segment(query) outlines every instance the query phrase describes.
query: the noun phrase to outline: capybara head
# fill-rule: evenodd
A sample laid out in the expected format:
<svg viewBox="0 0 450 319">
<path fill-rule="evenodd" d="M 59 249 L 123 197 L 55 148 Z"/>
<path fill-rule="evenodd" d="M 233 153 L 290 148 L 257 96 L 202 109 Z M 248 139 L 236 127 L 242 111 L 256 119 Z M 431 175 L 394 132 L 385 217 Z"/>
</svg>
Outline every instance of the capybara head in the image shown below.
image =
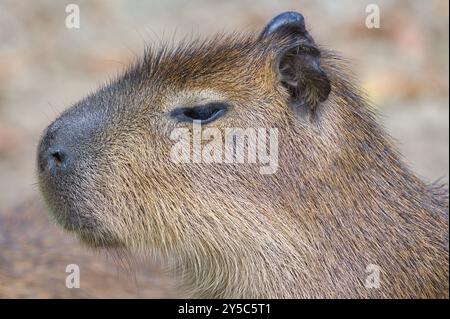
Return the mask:
<svg viewBox="0 0 450 319">
<path fill-rule="evenodd" d="M 45 130 L 38 149 L 38 172 L 40 188 L 53 216 L 59 224 L 92 246 L 111 247 L 127 247 L 173 260 L 180 266 L 191 271 L 189 278 L 201 296 L 350 296 L 352 291 L 348 282 L 361 282 L 352 271 L 368 264 L 380 260 L 372 248 L 379 246 L 378 219 L 384 218 L 384 213 L 361 217 L 372 209 L 382 210 L 379 198 L 392 200 L 410 210 L 390 188 L 414 192 L 420 183 L 405 169 L 359 93 L 349 82 L 339 58 L 317 46 L 306 29 L 302 14 L 287 12 L 275 17 L 259 34 L 218 36 L 208 40 L 183 43 L 174 48 L 149 49 L 143 58 L 118 78 L 68 109 Z M 333 282 L 335 274 L 331 270 L 310 272 L 310 268 L 321 269 L 326 253 L 330 263 L 339 263 L 338 254 L 362 255 L 361 259 L 341 273 L 341 281 Z M 329 284 L 319 288 L 307 285 L 323 279 Z M 385 241 L 387 251 L 399 240 L 394 237 Z M 403 228 L 401 237 L 411 238 L 408 226 Z M 355 221 L 359 227 L 348 231 Z"/>
<path fill-rule="evenodd" d="M 40 186 L 54 216 L 64 228 L 75 231 L 94 244 L 149 245 L 153 248 L 172 251 L 195 240 L 208 241 L 204 233 L 211 233 L 216 241 L 228 240 L 232 237 L 249 236 L 266 222 L 264 215 L 274 207 L 274 194 L 286 191 L 277 175 L 286 174 L 284 164 L 298 168 L 297 178 L 320 171 L 322 148 L 335 130 L 328 127 L 327 120 L 338 121 L 321 115 L 320 103 L 327 100 L 331 87 L 330 81 L 321 66 L 321 53 L 306 30 L 302 15 L 295 13 L 286 13 L 273 20 L 259 36 L 218 36 L 210 40 L 182 44 L 174 49 L 149 50 L 143 59 L 119 78 L 70 108 L 48 127 L 39 146 L 38 163 Z M 209 163 L 201 157 L 197 164 L 192 154 L 190 162 L 174 160 L 173 152 L 177 145 L 177 131 L 181 137 L 184 128 L 192 137 L 195 123 L 200 129 L 217 128 L 223 142 L 229 132 L 226 128 L 246 129 L 265 130 L 268 147 L 273 146 L 273 152 L 267 150 L 267 155 L 278 156 L 283 165 L 278 169 L 278 161 L 263 163 L 225 163 L 225 150 L 216 161 Z M 240 228 L 244 218 L 248 221 L 249 233 Z M 251 132 L 247 131 L 245 146 L 251 147 Z M 204 137 L 202 147 L 215 136 Z"/>
</svg>

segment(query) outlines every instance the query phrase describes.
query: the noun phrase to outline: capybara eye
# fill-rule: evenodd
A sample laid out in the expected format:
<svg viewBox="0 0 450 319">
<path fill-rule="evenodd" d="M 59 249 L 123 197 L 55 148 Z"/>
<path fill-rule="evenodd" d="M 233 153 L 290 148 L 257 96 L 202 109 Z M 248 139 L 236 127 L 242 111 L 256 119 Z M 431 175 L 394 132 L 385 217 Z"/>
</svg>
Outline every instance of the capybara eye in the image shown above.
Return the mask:
<svg viewBox="0 0 450 319">
<path fill-rule="evenodd" d="M 229 110 L 229 105 L 225 103 L 219 102 L 213 102 L 204 105 L 200 105 L 193 107 L 182 107 L 174 109 L 170 114 L 170 116 L 180 122 L 187 122 L 200 121 L 201 124 L 206 124 L 211 122 L 219 118 L 225 114 Z"/>
</svg>

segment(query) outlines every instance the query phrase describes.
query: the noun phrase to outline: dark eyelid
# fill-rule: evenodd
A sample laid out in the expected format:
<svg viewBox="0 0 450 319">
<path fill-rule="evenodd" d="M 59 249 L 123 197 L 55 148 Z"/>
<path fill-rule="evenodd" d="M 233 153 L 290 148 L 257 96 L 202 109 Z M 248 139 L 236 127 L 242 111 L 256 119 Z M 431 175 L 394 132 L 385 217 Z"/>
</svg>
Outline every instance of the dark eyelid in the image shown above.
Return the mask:
<svg viewBox="0 0 450 319">
<path fill-rule="evenodd" d="M 219 102 L 213 102 L 202 105 L 198 105 L 191 107 L 181 107 L 177 108 L 170 112 L 170 116 L 180 122 L 191 122 L 194 120 L 200 120 L 202 124 L 206 124 L 211 122 L 217 119 L 223 115 L 228 111 L 230 107 L 227 103 Z"/>
</svg>

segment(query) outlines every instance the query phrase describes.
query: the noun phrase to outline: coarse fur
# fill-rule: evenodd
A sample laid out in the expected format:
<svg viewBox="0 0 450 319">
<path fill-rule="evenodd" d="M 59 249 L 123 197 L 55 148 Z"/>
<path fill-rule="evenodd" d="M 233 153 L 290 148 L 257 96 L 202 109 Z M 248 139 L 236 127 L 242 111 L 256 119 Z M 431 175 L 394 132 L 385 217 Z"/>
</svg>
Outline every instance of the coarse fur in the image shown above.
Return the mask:
<svg viewBox="0 0 450 319">
<path fill-rule="evenodd" d="M 165 260 L 181 278 L 187 294 L 192 297 L 229 298 L 448 298 L 449 281 L 448 272 L 448 190 L 445 186 L 428 185 L 415 176 L 406 166 L 387 135 L 377 122 L 369 104 L 348 74 L 346 64 L 334 53 L 321 49 L 321 65 L 330 80 L 331 94 L 311 112 L 302 112 L 291 105 L 288 91 L 280 82 L 276 70 L 278 48 L 288 46 L 290 38 L 283 32 L 260 39 L 256 34 L 220 36 L 207 40 L 184 43 L 173 49 L 148 50 L 144 58 L 118 78 L 64 112 L 46 131 L 46 136 L 64 128 L 75 142 L 80 161 L 75 162 L 69 174 L 55 181 L 40 169 L 40 187 L 54 217 L 64 228 L 77 233 L 82 240 L 93 246 L 120 246 Z M 233 107 L 224 117 L 208 125 L 222 130 L 227 127 L 279 128 L 279 166 L 276 174 L 262 175 L 253 164 L 177 163 L 170 161 L 171 133 L 175 127 L 192 127 L 187 123 L 178 123 L 167 115 L 176 107 L 217 100 L 226 102 Z M 378 265 L 381 271 L 379 288 L 365 288 L 367 265 Z"/>
</svg>

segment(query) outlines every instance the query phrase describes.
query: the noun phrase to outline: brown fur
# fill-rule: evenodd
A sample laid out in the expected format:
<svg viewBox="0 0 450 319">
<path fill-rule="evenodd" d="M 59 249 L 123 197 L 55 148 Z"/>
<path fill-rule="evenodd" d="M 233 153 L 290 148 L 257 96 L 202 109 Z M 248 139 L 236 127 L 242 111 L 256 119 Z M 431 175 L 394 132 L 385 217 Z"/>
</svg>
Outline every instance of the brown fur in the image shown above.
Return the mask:
<svg viewBox="0 0 450 319">
<path fill-rule="evenodd" d="M 346 65 L 333 53 L 322 51 L 322 66 L 331 81 L 332 89 L 327 101 L 320 104 L 311 116 L 298 115 L 288 104 L 288 92 L 280 84 L 274 71 L 275 51 L 288 40 L 274 36 L 259 41 L 255 35 L 243 36 L 232 35 L 181 45 L 174 50 L 148 51 L 143 59 L 117 80 L 88 97 L 63 114 L 61 118 L 87 113 L 98 122 L 85 145 L 95 156 L 78 165 L 76 173 L 57 187 L 58 197 L 46 178 L 41 176 L 41 189 L 57 220 L 66 228 L 77 232 L 82 239 L 94 245 L 119 245 L 164 259 L 182 278 L 189 295 L 197 297 L 252 298 L 385 298 L 421 298 L 448 297 L 448 191 L 440 187 L 427 185 L 416 177 L 405 165 L 388 137 L 376 122 L 369 106 L 346 73 Z M 171 146 L 170 133 L 178 125 L 166 115 L 176 105 L 194 103 L 199 100 L 222 99 L 234 107 L 225 117 L 211 124 L 212 127 L 277 127 L 279 131 L 279 169 L 274 175 L 261 175 L 256 166 L 249 164 L 176 164 L 168 160 Z M 381 288 L 365 289 L 366 267 L 370 263 L 381 267 Z M 77 223 L 58 217 L 57 210 L 76 215 Z"/>
</svg>

